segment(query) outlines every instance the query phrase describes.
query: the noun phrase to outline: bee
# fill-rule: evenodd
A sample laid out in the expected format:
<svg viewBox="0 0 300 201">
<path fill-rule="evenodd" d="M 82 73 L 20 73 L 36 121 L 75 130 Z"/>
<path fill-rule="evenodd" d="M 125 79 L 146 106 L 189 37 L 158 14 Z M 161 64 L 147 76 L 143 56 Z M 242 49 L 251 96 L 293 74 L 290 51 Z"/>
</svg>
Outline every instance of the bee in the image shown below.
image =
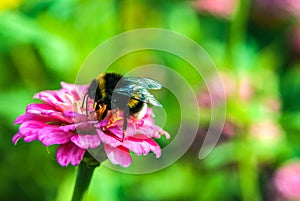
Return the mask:
<svg viewBox="0 0 300 201">
<path fill-rule="evenodd" d="M 96 113 L 98 121 L 104 119 L 107 114 L 108 110 L 117 109 L 122 110 L 124 114 L 123 127 L 123 137 L 122 141 L 124 141 L 126 134 L 127 122 L 127 118 L 132 115 L 137 116 L 135 117 L 139 118 L 143 117 L 145 113 L 147 108 L 147 103 L 157 107 L 162 107 L 162 106 L 147 89 L 158 90 L 162 88 L 162 85 L 156 81 L 148 78 L 134 77 L 126 77 L 116 73 L 104 73 L 99 75 L 96 79 L 92 80 L 91 84 L 89 85 L 88 90 L 84 97 L 83 104 L 86 103 L 86 111 L 87 107 L 88 98 L 94 99 L 94 110 Z"/>
</svg>

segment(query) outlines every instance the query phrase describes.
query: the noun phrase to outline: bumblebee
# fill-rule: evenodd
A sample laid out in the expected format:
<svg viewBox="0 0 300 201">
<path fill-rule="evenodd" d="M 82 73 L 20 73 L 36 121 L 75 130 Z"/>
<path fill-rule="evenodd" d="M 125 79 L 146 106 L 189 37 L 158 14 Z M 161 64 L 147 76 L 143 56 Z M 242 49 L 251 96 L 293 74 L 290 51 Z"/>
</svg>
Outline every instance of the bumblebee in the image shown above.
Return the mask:
<svg viewBox="0 0 300 201">
<path fill-rule="evenodd" d="M 142 117 L 146 110 L 148 104 L 159 107 L 163 107 L 162 106 L 147 89 L 158 90 L 162 88 L 161 84 L 151 79 L 138 77 L 126 77 L 116 73 L 104 73 L 99 75 L 96 79 L 92 80 L 92 81 L 84 98 L 83 103 L 86 102 L 86 110 L 87 108 L 88 98 L 94 99 L 94 109 L 97 115 L 98 121 L 104 119 L 108 111 L 114 109 L 119 109 L 124 112 L 123 131 L 123 142 L 126 135 L 127 122 L 127 118 L 132 115 L 136 116 L 138 118 Z"/>
</svg>

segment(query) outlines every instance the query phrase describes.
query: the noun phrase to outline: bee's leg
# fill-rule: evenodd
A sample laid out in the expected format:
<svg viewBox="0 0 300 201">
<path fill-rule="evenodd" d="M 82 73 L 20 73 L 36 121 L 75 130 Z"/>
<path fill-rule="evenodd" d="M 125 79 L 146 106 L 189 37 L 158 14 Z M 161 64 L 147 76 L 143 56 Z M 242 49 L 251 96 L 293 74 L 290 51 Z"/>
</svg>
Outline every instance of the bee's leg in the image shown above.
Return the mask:
<svg viewBox="0 0 300 201">
<path fill-rule="evenodd" d="M 86 115 L 88 115 L 88 99 L 89 97 L 85 95 L 85 99 L 84 99 L 86 102 Z"/>
<path fill-rule="evenodd" d="M 93 105 L 94 111 L 89 113 L 91 114 L 96 111 L 97 111 L 98 108 L 99 110 L 99 106 L 98 101 L 97 103 L 94 99 Z"/>
<path fill-rule="evenodd" d="M 126 135 L 127 123 L 127 119 L 129 116 L 129 110 L 125 111 L 124 110 L 124 114 L 123 127 L 123 135 L 122 142 L 124 142 Z"/>
<path fill-rule="evenodd" d="M 85 104 L 86 114 L 88 117 L 88 94 L 86 93 L 83 98 L 83 99 L 82 103 L 81 108 L 84 108 L 84 104 Z"/>
<path fill-rule="evenodd" d="M 123 133 L 122 142 L 124 142 L 126 136 L 127 122 L 127 118 L 124 118 L 123 125 Z"/>
</svg>

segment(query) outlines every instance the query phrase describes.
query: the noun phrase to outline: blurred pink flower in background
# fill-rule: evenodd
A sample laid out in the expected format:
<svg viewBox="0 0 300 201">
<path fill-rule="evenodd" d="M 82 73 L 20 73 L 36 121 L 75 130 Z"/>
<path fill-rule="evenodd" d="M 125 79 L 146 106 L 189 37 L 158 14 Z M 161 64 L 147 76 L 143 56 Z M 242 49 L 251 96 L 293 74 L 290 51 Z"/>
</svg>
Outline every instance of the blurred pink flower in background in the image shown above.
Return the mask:
<svg viewBox="0 0 300 201">
<path fill-rule="evenodd" d="M 160 157 L 161 151 L 160 146 L 151 138 L 159 138 L 162 134 L 169 138 L 169 134 L 156 125 L 153 119 L 152 109 L 148 108 L 145 115 L 140 119 L 131 116 L 128 122 L 127 134 L 123 142 L 123 132 L 122 128 L 123 120 L 122 113 L 117 110 L 109 112 L 104 119 L 99 122 L 93 108 L 93 100 L 89 99 L 88 108 L 89 115 L 86 114 L 86 108 L 82 108 L 83 97 L 87 91 L 88 85 L 77 85 L 61 83 L 63 89 L 37 93 L 34 97 L 44 101 L 40 103 L 29 104 L 26 109 L 26 113 L 20 116 L 15 120 L 15 124 L 21 124 L 18 133 L 14 135 L 12 140 L 15 145 L 22 137 L 26 143 L 34 140 L 38 140 L 46 146 L 57 144 L 59 145 L 56 155 L 58 163 L 63 166 L 71 164 L 75 166 L 81 162 L 87 150 L 99 147 L 103 143 L 105 152 L 112 163 L 126 167 L 131 164 L 131 158 L 129 150 L 137 154 L 147 154 L 151 151 L 155 153 L 156 157 Z"/>
<path fill-rule="evenodd" d="M 300 16 L 300 0 L 272 0 L 274 1 L 270 3 L 273 3 L 278 7 L 289 14 L 289 15 L 299 18 Z"/>
<path fill-rule="evenodd" d="M 288 200 L 293 201 L 300 200 L 300 162 L 289 162 L 278 169 L 274 177 L 274 185 L 276 189 L 280 194 L 282 197 Z"/>
<path fill-rule="evenodd" d="M 255 123 L 253 123 L 250 127 L 250 132 L 252 136 L 259 140 L 269 143 L 272 141 L 276 141 L 281 135 L 281 130 L 277 123 L 273 121 L 269 120 L 266 120 Z"/>
<path fill-rule="evenodd" d="M 225 105 L 227 99 L 231 97 L 235 93 L 236 87 L 236 82 L 233 77 L 230 73 L 221 72 L 221 73 L 215 76 L 211 77 L 211 79 L 205 84 L 207 84 L 206 88 L 202 89 L 199 93 L 197 97 L 199 106 L 203 108 L 210 109 L 211 109 L 212 105 L 212 101 L 214 101 L 215 106 Z M 233 137 L 235 135 L 236 125 L 232 121 L 227 119 L 224 123 L 223 129 L 222 132 L 225 136 L 229 137 Z M 221 79 L 223 86 L 220 86 L 219 81 Z"/>
<path fill-rule="evenodd" d="M 269 111 L 275 113 L 279 113 L 281 108 L 281 105 L 279 99 L 276 97 L 267 97 L 263 102 L 263 104 L 267 107 Z"/>
<path fill-rule="evenodd" d="M 221 17 L 227 18 L 231 16 L 233 13 L 235 9 L 237 2 L 236 0 L 196 0 L 198 1 L 194 2 L 194 6 L 199 10 L 203 12 L 207 12 L 214 15 Z"/>
<path fill-rule="evenodd" d="M 237 90 L 238 95 L 240 98 L 242 100 L 247 102 L 248 100 L 249 102 L 252 97 L 254 92 L 254 88 L 252 84 L 252 82 L 250 78 L 246 76 L 242 76 L 244 77 L 241 77 L 238 83 Z"/>
<path fill-rule="evenodd" d="M 226 99 L 228 99 L 236 94 L 239 99 L 245 101 L 245 102 L 250 101 L 250 100 L 253 96 L 255 88 L 254 87 L 250 78 L 245 76 L 241 76 L 241 78 L 236 79 L 232 74 L 226 73 L 223 72 L 218 75 L 213 77 L 207 82 L 207 86 L 205 89 L 201 90 L 198 96 L 198 101 L 200 106 L 206 108 L 207 108 L 211 107 L 212 99 L 217 106 L 226 102 Z M 221 79 L 223 83 L 223 87 L 219 85 L 219 79 Z"/>
<path fill-rule="evenodd" d="M 222 130 L 222 134 L 225 136 L 229 137 L 233 137 L 236 133 L 236 126 L 233 122 L 226 120 L 224 123 L 223 129 Z"/>
<path fill-rule="evenodd" d="M 207 82 L 207 86 L 205 89 L 201 90 L 199 94 L 198 95 L 198 102 L 200 106 L 206 108 L 210 108 L 213 100 L 216 105 L 224 104 L 225 103 L 227 98 L 233 94 L 235 89 L 235 81 L 231 75 L 229 74 L 224 73 L 220 73 L 220 74 L 213 77 Z M 223 87 L 219 85 L 219 79 L 221 79 L 223 83 Z"/>
<path fill-rule="evenodd" d="M 290 17 L 300 18 L 300 0 L 255 0 L 253 3 L 254 9 L 252 10 L 261 16 L 261 17 L 264 16 L 268 18 L 266 19 L 260 18 L 260 20 L 264 21 L 268 20 L 275 21 L 279 18 L 286 19 Z"/>
</svg>

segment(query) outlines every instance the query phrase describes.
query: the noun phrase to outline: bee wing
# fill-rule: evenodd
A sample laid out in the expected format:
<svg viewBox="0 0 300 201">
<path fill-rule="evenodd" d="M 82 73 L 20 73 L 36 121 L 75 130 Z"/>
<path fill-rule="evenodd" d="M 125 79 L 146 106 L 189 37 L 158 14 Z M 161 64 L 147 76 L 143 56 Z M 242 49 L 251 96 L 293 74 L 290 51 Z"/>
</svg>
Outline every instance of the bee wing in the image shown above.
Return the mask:
<svg viewBox="0 0 300 201">
<path fill-rule="evenodd" d="M 147 89 L 143 88 L 144 89 L 141 89 L 135 93 L 134 92 L 133 97 L 137 99 L 150 104 L 157 107 L 162 107 L 162 106 L 159 102 L 159 101 L 154 98 L 154 97 Z"/>
<path fill-rule="evenodd" d="M 115 88 L 114 93 L 127 96 L 131 98 L 132 97 L 135 99 L 148 103 L 154 106 L 161 107 L 163 107 L 162 106 L 147 89 L 143 86 L 141 86 L 133 84 L 118 88 Z"/>
<path fill-rule="evenodd" d="M 142 87 L 148 89 L 158 90 L 162 88 L 162 85 L 158 82 L 154 80 L 148 78 L 134 77 L 125 77 L 121 78 L 125 80 L 126 81 L 127 81 L 132 84 L 140 86 L 144 86 Z"/>
</svg>

